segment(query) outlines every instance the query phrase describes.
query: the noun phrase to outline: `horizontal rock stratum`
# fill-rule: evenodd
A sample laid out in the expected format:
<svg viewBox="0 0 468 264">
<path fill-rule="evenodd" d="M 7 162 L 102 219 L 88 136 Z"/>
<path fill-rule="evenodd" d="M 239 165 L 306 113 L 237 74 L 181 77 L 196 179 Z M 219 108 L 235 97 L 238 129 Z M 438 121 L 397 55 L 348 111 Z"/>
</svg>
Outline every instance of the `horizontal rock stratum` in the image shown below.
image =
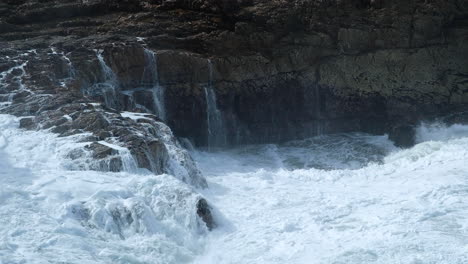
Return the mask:
<svg viewBox="0 0 468 264">
<path fill-rule="evenodd" d="M 0 96 L 5 102 L 9 97 L 12 104 L 1 111 L 21 115 L 37 115 L 56 104 L 37 97 L 42 94 L 50 94 L 55 102 L 62 100 L 103 103 L 108 108 L 116 111 L 151 112 L 167 123 L 177 137 L 188 138 L 198 146 L 285 141 L 323 133 L 357 131 L 376 133 L 388 132 L 396 125 L 414 123 L 421 119 L 465 109 L 468 101 L 468 2 L 464 0 L 436 1 L 370 1 L 303 1 L 218 0 L 128 1 L 106 0 L 71 1 L 5 1 L 0 4 L 1 72 L 21 63 L 25 65 L 2 80 L 7 86 Z M 164 88 L 164 118 L 153 101 L 155 83 Z M 102 60 L 113 73 L 116 90 L 111 92 L 101 85 L 110 81 L 102 67 Z M 149 69 L 148 52 L 154 52 L 157 76 L 148 81 L 145 76 Z M 214 97 L 219 115 L 210 117 L 207 94 Z M 222 118 L 223 137 L 213 136 L 213 122 Z M 29 92 L 17 88 L 19 78 Z"/>
</svg>

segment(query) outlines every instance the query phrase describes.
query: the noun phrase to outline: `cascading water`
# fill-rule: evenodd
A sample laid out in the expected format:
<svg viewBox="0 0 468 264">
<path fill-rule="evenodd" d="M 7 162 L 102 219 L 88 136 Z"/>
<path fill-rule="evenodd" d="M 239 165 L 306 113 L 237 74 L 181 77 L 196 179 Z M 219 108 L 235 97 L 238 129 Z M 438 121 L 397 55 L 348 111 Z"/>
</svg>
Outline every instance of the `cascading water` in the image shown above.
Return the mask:
<svg viewBox="0 0 468 264">
<path fill-rule="evenodd" d="M 322 116 L 320 104 L 321 104 L 320 92 L 320 88 L 318 84 L 314 85 L 313 93 L 314 101 L 314 112 L 316 116 L 315 125 L 315 135 L 322 135 L 324 132 L 323 120 L 321 120 Z"/>
<path fill-rule="evenodd" d="M 144 50 L 145 62 L 145 66 L 143 75 L 142 80 L 142 84 L 146 86 L 150 86 L 152 89 L 154 105 L 156 113 L 155 114 L 162 120 L 166 121 L 166 116 L 164 100 L 164 87 L 160 85 L 157 65 L 157 57 L 155 52 L 145 48 Z"/>
<path fill-rule="evenodd" d="M 70 59 L 66 54 L 64 51 L 60 52 L 57 51 L 55 47 L 51 47 L 51 53 L 48 53 L 54 55 L 59 55 L 62 61 L 63 61 L 67 64 L 67 68 L 68 74 L 66 78 L 62 79 L 61 84 L 62 86 L 66 86 L 66 81 L 68 81 L 74 78 L 75 78 L 76 72 L 71 60 Z"/>
<path fill-rule="evenodd" d="M 85 91 L 92 95 L 102 95 L 106 106 L 110 108 L 117 109 L 119 108 L 119 104 L 118 99 L 117 92 L 119 84 L 117 77 L 110 67 L 106 63 L 102 54 L 104 50 L 96 50 L 96 55 L 100 65 L 102 73 L 102 82 L 97 83 L 92 86 Z"/>
<path fill-rule="evenodd" d="M 25 69 L 29 62 L 25 57 L 36 55 L 36 50 L 29 50 L 24 53 L 11 57 L 7 56 L 5 61 L 14 62 L 15 66 L 12 67 L 0 73 L 0 89 L 2 89 L 3 98 L 1 98 L 0 107 L 1 108 L 8 106 L 11 104 L 15 95 L 22 92 L 34 93 L 26 87 L 23 80 L 27 73 Z"/>
<path fill-rule="evenodd" d="M 8 101 L 11 102 L 13 97 L 16 92 L 20 92 L 26 90 L 26 89 L 23 83 L 23 78 L 26 74 L 25 69 L 24 69 L 28 63 L 28 61 L 24 62 L 11 68 L 4 72 L 0 73 L 0 86 L 5 86 L 6 84 L 5 82 L 7 78 L 11 78 L 10 83 L 13 83 L 17 85 L 17 89 L 11 92 L 8 98 Z M 19 70 L 19 75 L 18 73 Z"/>
<path fill-rule="evenodd" d="M 74 78 L 76 74 L 75 69 L 70 59 L 65 53 L 66 52 L 62 52 L 61 55 L 62 55 L 62 59 L 67 63 L 68 69 L 68 77 L 69 79 L 73 79 Z"/>
<path fill-rule="evenodd" d="M 222 147 L 227 145 L 226 131 L 222 113 L 217 107 L 216 96 L 213 84 L 213 68 L 212 61 L 208 59 L 209 79 L 208 87 L 204 87 L 205 98 L 206 102 L 206 109 L 207 117 L 206 116 L 207 123 L 207 141 L 208 149 L 212 149 L 218 147 Z"/>
<path fill-rule="evenodd" d="M 120 115 L 137 121 L 142 120 L 146 121 L 141 125 L 145 126 L 147 131 L 151 134 L 155 135 L 165 146 L 168 152 L 169 156 L 167 172 L 173 175 L 184 182 L 188 183 L 193 186 L 204 188 L 207 187 L 206 181 L 198 169 L 195 163 L 188 152 L 181 146 L 174 136 L 170 128 L 166 124 L 154 120 L 147 114 L 127 112 L 124 112 Z"/>
<path fill-rule="evenodd" d="M 120 158 L 122 165 L 122 171 L 128 172 L 131 173 L 137 173 L 138 171 L 138 166 L 134 158 L 131 154 L 128 148 L 118 146 L 118 145 L 109 143 L 104 141 L 99 141 L 99 144 L 101 144 L 111 148 L 117 150 L 118 156 Z"/>
</svg>

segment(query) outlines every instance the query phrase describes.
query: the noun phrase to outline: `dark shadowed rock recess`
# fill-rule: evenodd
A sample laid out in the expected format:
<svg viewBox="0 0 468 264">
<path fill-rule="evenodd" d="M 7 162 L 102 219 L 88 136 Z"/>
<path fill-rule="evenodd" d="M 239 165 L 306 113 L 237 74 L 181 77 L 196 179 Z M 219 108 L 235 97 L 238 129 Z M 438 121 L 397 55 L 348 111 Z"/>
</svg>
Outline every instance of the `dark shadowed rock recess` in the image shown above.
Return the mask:
<svg viewBox="0 0 468 264">
<path fill-rule="evenodd" d="M 174 0 L 170 1 L 108 0 L 10 0 L 0 2 L 0 112 L 29 117 L 20 122 L 27 129 L 48 128 L 62 136 L 91 131 L 89 148 L 97 160 L 114 155 L 113 150 L 99 142 L 111 139 L 128 148 L 140 167 L 159 173 L 169 172 L 171 151 L 183 151 L 175 137 L 189 139 L 195 146 L 213 148 L 246 143 L 277 142 L 325 133 L 359 131 L 381 134 L 408 128 L 421 120 L 466 110 L 468 102 L 468 0 L 462 0 L 308 0 Z M 207 186 L 194 164 L 183 179 L 198 186 Z M 97 168 L 104 170 L 122 170 L 122 161 L 115 160 Z M 154 114 L 139 118 L 128 118 L 122 111 Z M 194 161 L 185 152 L 182 167 Z M 163 141 L 168 132 L 172 140 Z M 171 129 L 161 129 L 165 122 Z"/>
</svg>

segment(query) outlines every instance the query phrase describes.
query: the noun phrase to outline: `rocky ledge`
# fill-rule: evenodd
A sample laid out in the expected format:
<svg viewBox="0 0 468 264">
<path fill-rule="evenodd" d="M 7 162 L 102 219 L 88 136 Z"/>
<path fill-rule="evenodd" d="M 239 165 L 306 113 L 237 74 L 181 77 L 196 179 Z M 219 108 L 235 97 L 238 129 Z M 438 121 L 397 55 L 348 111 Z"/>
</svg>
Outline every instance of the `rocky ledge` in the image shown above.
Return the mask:
<svg viewBox="0 0 468 264">
<path fill-rule="evenodd" d="M 65 164 L 66 169 L 77 170 L 92 170 L 118 172 L 122 171 L 145 174 L 150 171 L 157 174 L 167 173 L 195 188 L 206 188 L 207 184 L 190 155 L 181 145 L 167 125 L 152 113 L 143 113 L 136 108 L 137 112 L 119 111 L 109 105 L 111 101 L 100 100 L 104 94 L 113 101 L 120 97 L 110 81 L 105 63 L 100 58 L 99 51 L 84 49 L 82 53 L 76 52 L 75 65 L 63 51 L 59 52 L 53 47 L 24 50 L 20 48 L 11 47 L 9 43 L 2 43 L 3 47 L 0 51 L 0 113 L 7 113 L 21 117 L 19 127 L 31 130 L 47 130 L 61 137 L 70 137 L 68 141 L 76 143 L 65 149 L 64 159 L 72 161 Z M 215 225 L 209 204 L 204 198 L 192 191 L 196 201 L 193 209 L 210 231 Z M 102 89 L 98 96 L 89 95 L 89 89 Z M 94 61 L 85 57 L 91 54 Z M 94 62 L 96 67 L 91 67 Z"/>
<path fill-rule="evenodd" d="M 0 2 L 0 112 L 21 116 L 21 127 L 28 129 L 47 129 L 63 137 L 77 135 L 83 147 L 70 150 L 66 158 L 76 161 L 74 169 L 87 169 L 107 171 L 135 171 L 145 169 L 158 174 L 169 173 L 192 186 L 204 188 L 206 183 L 189 154 L 180 144 L 212 148 L 248 143 L 275 142 L 334 132 L 361 131 L 375 133 L 391 132 L 391 138 L 401 145 L 411 145 L 412 127 L 419 120 L 468 110 L 468 2 L 464 0 L 348 0 L 288 0 L 65 0 L 8 0 Z M 200 197 L 194 209 L 210 230 L 216 226 L 208 202 Z"/>
<path fill-rule="evenodd" d="M 22 122 L 29 127 L 53 128 L 55 132 L 63 134 L 91 131 L 95 143 L 89 146 L 97 158 L 114 153 L 98 142 L 111 138 L 127 147 L 138 162 L 138 166 L 160 173 L 168 169 L 168 151 L 159 135 L 148 126 L 166 123 L 178 138 L 185 138 L 201 147 L 216 147 L 247 143 L 274 142 L 311 136 L 322 133 L 357 131 L 380 133 L 395 131 L 423 119 L 467 109 L 468 91 L 468 2 L 464 0 L 428 0 L 397 1 L 375 0 L 330 1 L 200 0 L 143 1 L 131 0 L 61 0 L 22 0 L 18 1 L 3 1 L 0 5 L 1 91 L 0 100 L 4 101 L 2 112 L 35 117 Z M 122 111 L 153 114 L 157 117 L 133 119 L 120 115 Z M 119 170 L 123 163 L 115 160 L 108 170 Z M 193 181 L 200 182 L 197 172 L 189 172 Z"/>
</svg>

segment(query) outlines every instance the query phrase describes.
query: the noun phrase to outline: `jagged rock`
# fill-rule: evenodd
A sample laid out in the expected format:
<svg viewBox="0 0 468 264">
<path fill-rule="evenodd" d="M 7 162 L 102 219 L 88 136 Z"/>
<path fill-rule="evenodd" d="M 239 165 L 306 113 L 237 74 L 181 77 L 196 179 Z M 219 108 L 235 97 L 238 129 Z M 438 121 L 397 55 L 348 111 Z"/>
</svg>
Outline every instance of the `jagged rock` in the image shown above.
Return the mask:
<svg viewBox="0 0 468 264">
<path fill-rule="evenodd" d="M 338 1 L 263 1 L 259 0 L 241 1 L 208 0 L 180 1 L 133 1 L 101 0 L 80 2 L 72 1 L 29 1 L 7 1 L 0 6 L 0 100 L 11 103 L 0 111 L 22 116 L 36 115 L 35 124 L 50 128 L 63 136 L 91 131 L 95 140 L 104 140 L 117 136 L 137 159 L 139 165 L 159 173 L 164 171 L 167 156 L 160 138 L 156 133 L 151 134 L 144 125 L 118 117 L 119 111 L 149 112 L 160 116 L 153 102 L 155 79 L 148 83 L 147 75 L 149 63 L 157 63 L 157 82 L 164 90 L 165 117 L 158 116 L 171 127 L 177 137 L 189 138 L 196 146 L 209 146 L 209 121 L 207 89 L 214 90 L 217 109 L 223 122 L 226 145 L 281 141 L 334 132 L 361 131 L 376 133 L 390 132 L 399 123 L 414 123 L 429 116 L 466 109 L 468 104 L 468 38 L 468 4 L 467 0 L 431 1 L 370 1 L 366 0 Z M 116 76 L 110 88 L 102 60 Z M 148 62 L 144 49 L 155 52 L 155 62 Z M 69 115 L 73 119 L 63 122 L 63 114 Z M 90 103 L 101 104 L 98 111 Z M 136 135 L 144 130 L 142 138 Z"/>
</svg>

